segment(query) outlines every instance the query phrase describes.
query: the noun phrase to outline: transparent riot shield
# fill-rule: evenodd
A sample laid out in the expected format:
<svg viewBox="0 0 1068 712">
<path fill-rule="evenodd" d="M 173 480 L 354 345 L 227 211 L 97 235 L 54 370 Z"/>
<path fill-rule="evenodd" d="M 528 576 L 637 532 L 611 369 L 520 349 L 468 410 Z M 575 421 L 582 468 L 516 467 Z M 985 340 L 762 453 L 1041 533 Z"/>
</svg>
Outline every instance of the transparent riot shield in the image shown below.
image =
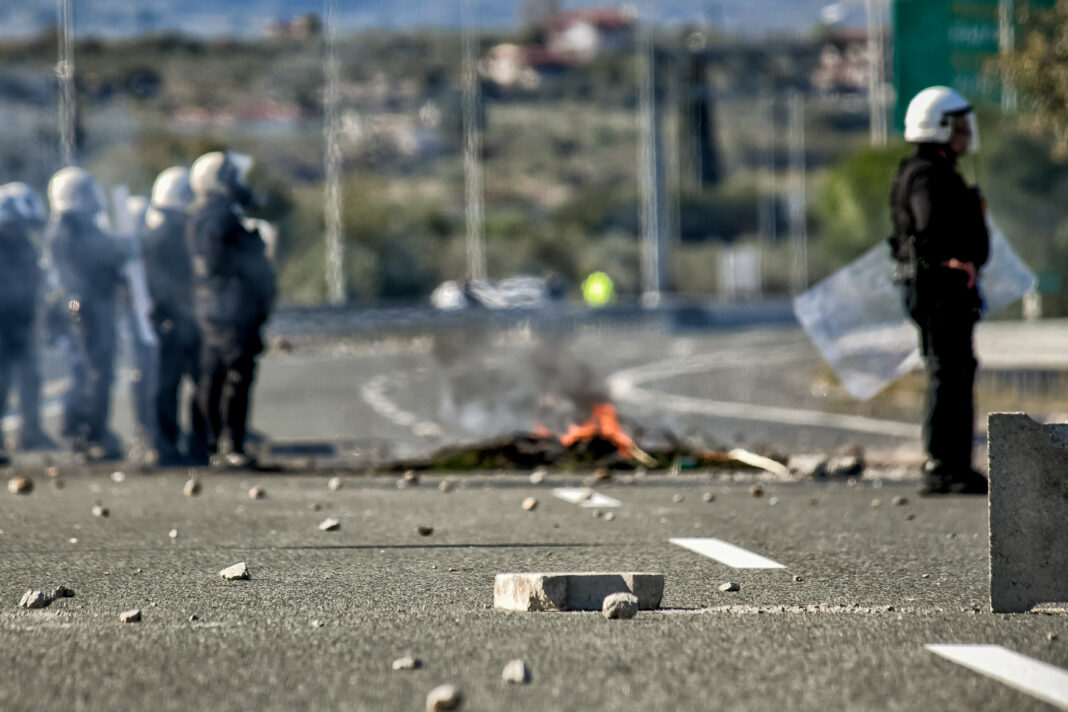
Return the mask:
<svg viewBox="0 0 1068 712">
<path fill-rule="evenodd" d="M 851 395 L 860 400 L 867 400 L 922 363 L 918 347 L 918 332 L 904 308 L 900 287 L 893 282 L 894 263 L 886 243 L 880 242 L 855 261 L 794 299 L 794 310 L 800 324 Z M 1018 299 L 1035 284 L 1035 276 L 1016 254 L 994 222 L 990 220 L 991 257 L 980 278 L 980 286 L 985 302 L 984 316 L 994 314 Z"/>
</svg>

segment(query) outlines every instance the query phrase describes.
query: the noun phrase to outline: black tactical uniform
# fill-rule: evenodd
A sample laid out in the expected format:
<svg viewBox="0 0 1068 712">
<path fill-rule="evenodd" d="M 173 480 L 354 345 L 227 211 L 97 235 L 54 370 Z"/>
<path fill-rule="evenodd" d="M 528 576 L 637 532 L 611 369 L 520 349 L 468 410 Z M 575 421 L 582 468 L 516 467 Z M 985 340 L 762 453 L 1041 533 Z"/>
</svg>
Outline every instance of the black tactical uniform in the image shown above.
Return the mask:
<svg viewBox="0 0 1068 712">
<path fill-rule="evenodd" d="M 26 362 L 32 357 L 35 319 L 35 312 L 40 276 L 36 251 L 29 237 L 21 227 L 13 222 L 0 225 L 0 412 L 5 408 L 15 373 L 25 379 Z M 21 403 L 25 422 L 37 423 L 37 413 L 26 413 L 27 406 L 36 408 L 37 403 Z M 2 439 L 0 439 L 0 459 L 5 460 Z"/>
<path fill-rule="evenodd" d="M 186 234 L 193 266 L 195 314 L 201 337 L 200 365 L 197 388 L 197 416 L 194 421 L 194 435 L 198 450 L 211 455 L 220 449 L 220 437 L 228 432 L 232 454 L 244 455 L 250 391 L 253 383 L 257 356 L 263 349 L 261 330 L 270 313 L 275 296 L 274 275 L 259 234 L 244 227 L 232 199 L 222 194 L 209 194 L 198 199 L 189 209 L 189 221 Z"/>
<path fill-rule="evenodd" d="M 120 457 L 121 452 L 117 439 L 107 431 L 116 346 L 116 289 L 125 282 L 121 271 L 124 259 L 118 244 L 98 227 L 90 214 L 72 211 L 58 214 L 49 225 L 46 241 L 50 248 L 64 302 L 76 362 L 72 371 L 72 384 L 64 412 L 63 434 L 72 439 L 76 450 L 87 449 L 91 454 L 100 447 L 98 457 Z"/>
<path fill-rule="evenodd" d="M 896 235 L 890 240 L 901 269 L 907 310 L 920 329 L 921 347 L 929 377 L 923 435 L 929 459 L 925 469 L 925 487 L 931 491 L 985 491 L 985 479 L 971 469 L 974 416 L 974 381 L 977 365 L 973 350 L 973 331 L 983 305 L 977 284 L 968 288 L 968 273 L 943 265 L 952 259 L 973 264 L 977 271 L 988 261 L 989 239 L 979 191 L 967 185 L 955 169 L 955 156 L 942 145 L 922 144 L 899 165 L 891 192 L 891 206 Z"/>
<path fill-rule="evenodd" d="M 157 447 L 162 465 L 181 463 L 179 419 L 179 393 L 183 375 L 196 383 L 199 367 L 199 333 L 194 314 L 192 267 L 186 241 L 187 214 L 183 210 L 152 207 L 141 241 L 142 256 L 151 303 L 150 318 L 159 340 L 159 366 L 155 406 L 158 429 Z"/>
</svg>

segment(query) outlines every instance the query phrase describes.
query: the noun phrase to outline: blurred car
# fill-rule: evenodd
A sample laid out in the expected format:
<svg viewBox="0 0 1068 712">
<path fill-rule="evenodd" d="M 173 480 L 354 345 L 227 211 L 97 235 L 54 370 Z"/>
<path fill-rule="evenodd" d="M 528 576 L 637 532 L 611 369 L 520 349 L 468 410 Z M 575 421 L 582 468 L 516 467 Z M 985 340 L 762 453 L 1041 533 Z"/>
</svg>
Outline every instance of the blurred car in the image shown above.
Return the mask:
<svg viewBox="0 0 1068 712">
<path fill-rule="evenodd" d="M 567 291 L 563 280 L 558 274 L 551 274 L 545 278 L 527 275 L 519 275 L 499 280 L 447 281 L 438 286 L 430 296 L 431 305 L 440 310 L 452 311 L 470 308 L 505 309 L 538 309 L 562 298 Z"/>
</svg>

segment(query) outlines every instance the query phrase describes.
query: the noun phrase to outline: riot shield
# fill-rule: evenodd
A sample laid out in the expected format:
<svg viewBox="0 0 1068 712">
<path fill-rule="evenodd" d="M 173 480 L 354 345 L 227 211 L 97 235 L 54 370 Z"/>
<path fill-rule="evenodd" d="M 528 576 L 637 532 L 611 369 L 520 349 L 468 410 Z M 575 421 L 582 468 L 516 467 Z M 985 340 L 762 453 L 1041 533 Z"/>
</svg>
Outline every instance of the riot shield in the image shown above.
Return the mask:
<svg viewBox="0 0 1068 712">
<path fill-rule="evenodd" d="M 880 242 L 854 262 L 838 271 L 794 299 L 794 311 L 800 324 L 851 395 L 860 400 L 869 399 L 921 364 L 916 327 L 906 313 L 900 288 L 893 280 L 894 263 L 886 243 Z M 1018 299 L 1035 285 L 1035 276 L 1014 251 L 996 224 L 989 220 L 991 247 L 990 260 L 981 273 L 980 286 L 984 299 L 984 315 L 993 315 Z"/>
</svg>

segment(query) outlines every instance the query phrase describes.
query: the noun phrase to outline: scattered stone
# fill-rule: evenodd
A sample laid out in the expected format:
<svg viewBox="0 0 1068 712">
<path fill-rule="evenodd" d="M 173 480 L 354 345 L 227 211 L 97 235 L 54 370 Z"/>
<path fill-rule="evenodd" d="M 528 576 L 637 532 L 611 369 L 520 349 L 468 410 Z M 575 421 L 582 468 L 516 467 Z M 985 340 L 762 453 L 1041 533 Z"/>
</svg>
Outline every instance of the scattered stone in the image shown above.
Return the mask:
<svg viewBox="0 0 1068 712">
<path fill-rule="evenodd" d="M 702 501 L 706 503 L 710 503 L 715 501 L 716 495 L 710 492 L 705 492 L 702 496 Z"/>
<path fill-rule="evenodd" d="M 756 497 L 761 497 L 764 493 L 763 487 L 759 484 L 753 484 L 749 490 L 751 496 Z"/>
<path fill-rule="evenodd" d="M 603 517 L 605 521 L 613 521 L 616 515 L 612 512 L 610 511 L 605 513 Z"/>
<path fill-rule="evenodd" d="M 529 478 L 530 483 L 536 485 L 542 483 L 547 475 L 548 472 L 546 468 L 540 467 L 532 472 Z"/>
<path fill-rule="evenodd" d="M 16 476 L 9 479 L 8 484 L 8 489 L 12 494 L 22 495 L 29 494 L 33 489 L 33 482 L 30 478 L 22 476 Z"/>
<path fill-rule="evenodd" d="M 406 656 L 396 659 L 392 663 L 392 670 L 397 671 L 419 669 L 422 665 L 420 660 L 412 656 Z"/>
<path fill-rule="evenodd" d="M 64 481 L 60 479 L 52 479 L 51 484 L 54 489 L 58 491 L 64 489 L 65 485 Z"/>
<path fill-rule="evenodd" d="M 421 536 L 429 536 L 433 533 L 434 529 L 432 526 L 418 525 L 416 532 Z"/>
<path fill-rule="evenodd" d="M 846 477 L 860 475 L 864 469 L 864 463 L 862 458 L 852 455 L 829 457 L 823 468 L 828 477 Z"/>
<path fill-rule="evenodd" d="M 592 510 L 591 515 L 595 518 L 601 518 L 603 515 L 601 511 L 599 510 Z"/>
<path fill-rule="evenodd" d="M 322 531 L 327 532 L 332 531 L 336 531 L 340 529 L 340 521 L 336 518 L 330 518 L 323 520 L 317 527 Z"/>
<path fill-rule="evenodd" d="M 907 497 L 901 496 L 900 495 L 892 498 L 891 502 L 895 506 L 902 506 L 907 505 L 909 501 Z"/>
<path fill-rule="evenodd" d="M 821 454 L 799 454 L 792 455 L 787 459 L 786 466 L 796 477 L 805 479 L 822 477 L 826 475 L 826 469 L 827 459 L 825 455 Z"/>
<path fill-rule="evenodd" d="M 403 473 L 402 477 L 398 482 L 398 487 L 402 487 L 415 486 L 419 484 L 420 480 L 417 474 L 414 470 L 408 470 Z"/>
<path fill-rule="evenodd" d="M 121 613 L 119 617 L 122 623 L 139 623 L 142 619 L 142 612 L 138 609 L 133 609 Z"/>
<path fill-rule="evenodd" d="M 311 622 L 311 626 L 316 628 L 320 628 L 324 627 L 325 623 L 325 622 L 319 619 L 316 619 Z"/>
<path fill-rule="evenodd" d="M 39 609 L 47 607 L 51 602 L 51 598 L 47 597 L 43 592 L 35 590 L 28 590 L 23 596 L 19 603 L 20 607 L 28 609 Z"/>
<path fill-rule="evenodd" d="M 53 601 L 63 598 L 74 597 L 75 595 L 75 590 L 63 586 L 58 586 L 47 596 Z"/>
<path fill-rule="evenodd" d="M 308 505 L 309 510 L 317 512 L 320 511 L 324 508 L 323 507 L 322 503 L 315 502 Z"/>
<path fill-rule="evenodd" d="M 533 497 L 526 497 L 522 502 L 521 506 L 523 510 L 528 511 L 532 511 L 536 509 L 539 503 L 537 499 Z"/>
<path fill-rule="evenodd" d="M 1055 641 L 1058 640 L 1058 636 L 1056 633 L 1050 632 L 1048 633 L 1047 634 L 1047 640 L 1051 641 Z"/>
<path fill-rule="evenodd" d="M 123 483 L 126 479 L 126 474 L 122 471 L 115 471 L 110 476 L 112 480 L 117 483 Z"/>
<path fill-rule="evenodd" d="M 598 468 L 593 475 L 595 482 L 602 483 L 606 483 L 611 481 L 613 476 L 610 470 L 606 468 Z"/>
<path fill-rule="evenodd" d="M 77 544 L 79 540 L 78 539 L 77 537 L 72 537 L 69 539 L 69 543 L 73 544 Z"/>
<path fill-rule="evenodd" d="M 870 507 L 871 505 L 871 508 L 876 508 L 880 507 L 882 503 L 880 499 L 876 498 L 871 501 Z"/>
<path fill-rule="evenodd" d="M 191 614 L 188 618 L 189 623 L 190 622 L 195 622 L 199 621 L 199 616 L 196 614 Z"/>
<path fill-rule="evenodd" d="M 925 579 L 929 579 L 931 575 L 926 573 L 921 575 L 921 578 Z"/>
<path fill-rule="evenodd" d="M 258 486 L 254 486 L 249 490 L 248 494 L 250 499 L 257 500 L 264 499 L 266 496 L 266 492 L 262 487 Z"/>
<path fill-rule="evenodd" d="M 426 707 L 426 712 L 439 712 L 459 709 L 463 699 L 462 693 L 456 686 L 449 684 L 445 684 L 434 688 L 427 696 Z"/>
<path fill-rule="evenodd" d="M 522 659 L 515 659 L 508 662 L 503 669 L 502 674 L 502 681 L 506 683 L 517 684 L 524 684 L 530 681 L 530 670 Z M 636 598 L 635 600 L 635 609 L 636 607 Z"/>
<path fill-rule="evenodd" d="M 100 504 L 94 504 L 91 511 L 93 516 L 100 518 L 105 518 L 109 517 L 110 513 L 108 508 Z"/>
<path fill-rule="evenodd" d="M 905 520 L 907 521 L 911 521 L 915 519 L 916 515 L 913 513 L 909 513 L 905 515 Z"/>
<path fill-rule="evenodd" d="M 740 591 L 740 585 L 735 582 L 725 582 L 718 587 L 718 590 L 722 592 L 736 592 Z"/>
<path fill-rule="evenodd" d="M 327 486 L 330 491 L 338 491 L 342 486 L 343 482 L 341 476 L 334 476 L 328 481 Z"/>
<path fill-rule="evenodd" d="M 795 575 L 793 578 L 794 582 L 801 582 L 803 581 L 803 577 L 799 575 Z"/>
<path fill-rule="evenodd" d="M 672 502 L 677 504 L 683 502 L 685 498 L 682 494 L 675 494 L 672 498 Z"/>
<path fill-rule="evenodd" d="M 602 603 L 602 613 L 608 619 L 629 619 L 634 617 L 638 610 L 638 599 L 633 593 L 628 593 L 620 592 L 611 594 L 605 597 Z"/>
<path fill-rule="evenodd" d="M 248 580 L 250 577 L 246 562 L 239 562 L 239 563 L 224 569 L 219 572 L 219 575 L 226 580 Z"/>
<path fill-rule="evenodd" d="M 180 532 L 176 529 L 172 529 L 168 532 L 168 536 L 173 539 L 178 537 Z"/>
<path fill-rule="evenodd" d="M 618 573 L 584 572 L 580 573 L 513 573 L 497 574 L 494 583 L 494 607 L 501 610 L 532 612 L 539 611 L 567 611 L 571 610 L 592 611 L 602 610 L 605 597 L 615 593 L 629 593 L 637 596 L 639 608 L 649 610 L 658 608 L 663 594 L 664 574 L 652 573 L 624 572 Z"/>
<path fill-rule="evenodd" d="M 774 496 L 771 496 L 768 501 L 769 505 L 773 506 L 777 505 L 780 501 L 778 497 Z"/>
<path fill-rule="evenodd" d="M 50 466 L 45 469 L 45 473 L 47 477 L 52 478 L 56 478 L 60 476 L 60 471 L 58 467 L 54 466 Z"/>
<path fill-rule="evenodd" d="M 183 488 L 183 492 L 185 496 L 191 497 L 199 495 L 201 491 L 201 485 L 198 479 L 194 477 L 189 479 L 185 484 Z"/>
</svg>

